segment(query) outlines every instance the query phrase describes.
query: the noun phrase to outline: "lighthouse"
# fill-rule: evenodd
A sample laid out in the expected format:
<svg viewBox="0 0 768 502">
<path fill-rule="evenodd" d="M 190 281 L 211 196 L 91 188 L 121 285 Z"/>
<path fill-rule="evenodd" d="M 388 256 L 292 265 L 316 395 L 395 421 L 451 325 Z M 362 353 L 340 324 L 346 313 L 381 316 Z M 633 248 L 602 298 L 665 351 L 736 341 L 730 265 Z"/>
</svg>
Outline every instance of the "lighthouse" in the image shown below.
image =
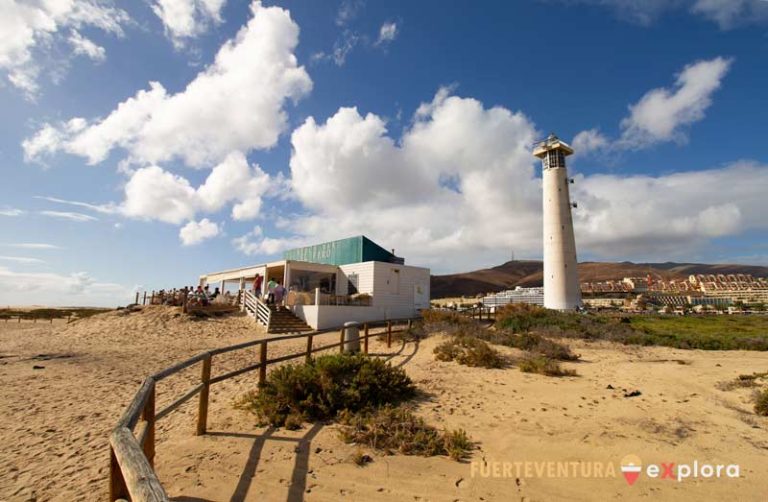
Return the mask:
<svg viewBox="0 0 768 502">
<path fill-rule="evenodd" d="M 569 155 L 573 154 L 573 148 L 551 133 L 547 138 L 534 146 L 533 155 L 541 159 L 543 171 L 543 237 L 544 307 L 557 310 L 572 310 L 581 306 L 581 296 L 578 277 L 576 249 L 571 211 L 572 205 L 569 194 L 569 185 L 573 182 L 568 176 L 565 159 Z"/>
</svg>

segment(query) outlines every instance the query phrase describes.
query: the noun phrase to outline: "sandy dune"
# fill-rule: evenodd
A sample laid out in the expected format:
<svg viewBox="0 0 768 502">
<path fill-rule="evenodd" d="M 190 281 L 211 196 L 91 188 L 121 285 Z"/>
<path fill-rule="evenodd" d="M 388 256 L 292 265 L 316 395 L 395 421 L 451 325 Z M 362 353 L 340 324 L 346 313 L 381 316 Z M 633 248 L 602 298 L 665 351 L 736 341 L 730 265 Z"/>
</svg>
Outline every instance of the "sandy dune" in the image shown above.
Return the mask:
<svg viewBox="0 0 768 502">
<path fill-rule="evenodd" d="M 714 384 L 741 374 L 768 370 L 768 354 L 753 352 L 709 352 L 578 343 L 573 345 L 584 361 L 566 365 L 577 370 L 580 377 L 560 379 L 520 373 L 516 368 L 497 370 L 473 369 L 433 360 L 432 350 L 440 337 L 399 347 L 392 363 L 402 365 L 425 393 L 417 408 L 433 425 L 466 429 L 479 446 L 468 463 L 458 463 L 445 458 L 385 456 L 369 451 L 375 461 L 360 469 L 348 457 L 359 448 L 341 443 L 334 425 L 307 425 L 300 431 L 273 430 L 257 427 L 252 416 L 233 409 L 232 400 L 255 385 L 255 375 L 248 375 L 213 386 L 208 436 L 193 437 L 195 403 L 187 404 L 158 424 L 157 471 L 170 494 L 180 500 L 543 500 L 763 500 L 768 487 L 764 464 L 768 451 L 767 420 L 752 415 L 748 389 L 721 391 Z M 175 315 L 171 308 L 153 307 L 145 312 L 123 316 L 115 312 L 65 325 L 0 324 L 0 389 L 0 439 L 5 444 L 0 455 L 0 500 L 103 500 L 106 496 L 107 436 L 144 376 L 206 349 L 240 342 L 261 335 L 249 319 L 239 317 L 195 322 Z M 641 478 L 630 488 L 618 470 L 620 460 L 630 453 L 639 456 L 644 463 L 679 463 L 740 464 L 740 478 L 670 480 Z M 536 476 L 534 461 L 613 463 L 615 478 L 549 478 Z M 196 368 L 159 384 L 159 406 L 185 391 L 197 377 Z M 214 361 L 214 375 L 259 359 L 252 350 Z M 270 349 L 271 356 L 301 349 L 303 340 Z M 530 462 L 530 472 L 517 475 L 511 466 L 516 462 Z M 625 390 L 641 390 L 641 396 L 624 397 Z M 495 466 L 500 477 L 485 477 Z M 372 352 L 385 350 L 374 342 Z"/>
</svg>

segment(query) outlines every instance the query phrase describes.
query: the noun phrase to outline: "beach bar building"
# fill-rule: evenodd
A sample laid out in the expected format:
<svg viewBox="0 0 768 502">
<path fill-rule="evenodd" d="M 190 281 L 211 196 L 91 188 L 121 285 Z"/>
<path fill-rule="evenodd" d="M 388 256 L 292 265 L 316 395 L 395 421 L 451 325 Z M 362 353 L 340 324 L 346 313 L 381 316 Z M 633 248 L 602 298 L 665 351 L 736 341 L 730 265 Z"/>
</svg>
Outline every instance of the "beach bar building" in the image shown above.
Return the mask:
<svg viewBox="0 0 768 502">
<path fill-rule="evenodd" d="M 285 251 L 283 260 L 206 274 L 200 277 L 200 284 L 219 288 L 223 291 L 236 289 L 242 308 L 270 329 L 275 317 L 286 315 L 269 308 L 262 300 L 266 298 L 268 280 L 280 280 L 288 291 L 284 303 L 290 313 L 313 329 L 338 328 L 348 321 L 368 322 L 416 317 L 421 309 L 429 308 L 430 288 L 430 269 L 405 265 L 404 259 L 385 249 L 363 235 Z M 256 276 L 262 276 L 261 301 L 252 294 Z"/>
</svg>

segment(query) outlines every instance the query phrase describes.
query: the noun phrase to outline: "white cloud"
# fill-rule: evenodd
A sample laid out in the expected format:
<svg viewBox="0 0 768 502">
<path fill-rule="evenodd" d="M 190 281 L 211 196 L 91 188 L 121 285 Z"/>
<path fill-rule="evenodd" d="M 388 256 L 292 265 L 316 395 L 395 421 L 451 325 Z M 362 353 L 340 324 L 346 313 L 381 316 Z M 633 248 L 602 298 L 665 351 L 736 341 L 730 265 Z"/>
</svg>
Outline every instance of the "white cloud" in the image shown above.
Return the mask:
<svg viewBox="0 0 768 502">
<path fill-rule="evenodd" d="M 45 261 L 37 258 L 28 257 L 8 256 L 0 256 L 0 260 L 7 261 L 24 264 L 36 264 L 45 263 Z"/>
<path fill-rule="evenodd" d="M 37 94 L 39 87 L 37 79 L 42 67 L 39 59 L 43 59 L 47 50 L 67 38 L 72 45 L 74 54 L 85 54 L 92 58 L 95 54 L 97 59 L 102 58 L 104 51 L 91 41 L 82 37 L 78 30 L 83 27 L 95 28 L 118 36 L 123 35 L 123 28 L 130 20 L 126 12 L 113 6 L 109 0 L 71 0 L 31 2 L 16 0 L 3 0 L 0 4 L 0 71 L 4 72 L 11 83 L 31 98 Z M 62 32 L 68 28 L 68 35 Z"/>
<path fill-rule="evenodd" d="M 99 205 L 76 201 L 69 200 L 46 196 L 34 196 L 35 199 L 45 200 L 51 202 L 79 207 L 83 208 L 104 214 L 113 214 L 117 212 L 118 208 L 111 204 Z"/>
<path fill-rule="evenodd" d="M 80 118 L 58 125 L 45 124 L 37 133 L 23 143 L 26 160 L 39 160 L 47 155 L 61 151 L 85 157 L 91 165 L 103 162 L 114 148 L 121 148 L 127 151 L 129 163 L 144 165 L 180 158 L 189 166 L 201 167 L 222 161 L 232 150 L 246 151 L 273 147 L 287 126 L 287 117 L 283 107 L 287 99 L 295 101 L 303 97 L 311 90 L 312 82 L 303 67 L 299 67 L 293 51 L 298 43 L 299 29 L 286 10 L 275 7 L 265 7 L 255 0 L 251 7 L 253 16 L 234 38 L 221 47 L 214 61 L 179 93 L 169 94 L 159 82 L 151 82 L 148 90 L 141 90 L 133 97 L 121 103 L 104 119 L 87 122 Z"/>
<path fill-rule="evenodd" d="M 79 55 L 83 55 L 96 62 L 103 62 L 106 58 L 106 50 L 89 39 L 85 38 L 77 30 L 71 30 L 68 40 L 72 46 L 74 54 Z"/>
<path fill-rule="evenodd" d="M 43 304 L 53 306 L 114 306 L 120 304 L 126 304 L 132 301 L 130 288 L 119 284 L 98 281 L 85 272 L 79 272 L 68 274 L 19 272 L 0 266 L 0 304 L 11 305 L 24 305 Z"/>
<path fill-rule="evenodd" d="M 203 241 L 218 235 L 220 230 L 217 224 L 205 218 L 198 222 L 192 220 L 180 229 L 179 236 L 184 246 L 189 246 L 201 243 Z"/>
<path fill-rule="evenodd" d="M 561 2 L 573 4 L 588 4 L 605 6 L 614 10 L 617 16 L 646 26 L 652 23 L 663 14 L 680 10 L 684 10 L 718 24 L 721 29 L 731 29 L 739 26 L 753 24 L 762 24 L 768 21 L 768 3 L 764 0 L 560 0 Z"/>
<path fill-rule="evenodd" d="M 722 80 L 728 71 L 732 61 L 721 57 L 710 60 L 700 61 L 686 66 L 678 76 L 672 90 L 664 88 L 653 89 L 644 95 L 638 103 L 630 106 L 630 115 L 621 122 L 623 133 L 619 142 L 633 148 L 637 148 L 658 142 L 685 139 L 683 128 L 704 118 L 705 111 L 712 104 L 712 95 L 720 86 Z"/>
<path fill-rule="evenodd" d="M 198 36 L 206 31 L 211 24 L 219 24 L 221 20 L 221 11 L 227 0 L 153 0 L 152 9 L 162 22 L 168 35 L 177 48 L 184 46 L 186 40 Z"/>
<path fill-rule="evenodd" d="M 708 239 L 735 235 L 747 230 L 768 230 L 768 223 L 762 216 L 765 210 L 764 187 L 768 185 L 768 166 L 741 162 L 723 168 L 655 176 L 635 175 L 627 177 L 612 175 L 595 175 L 577 178 L 574 187 L 573 198 L 578 201 L 578 209 L 574 211 L 577 239 L 582 247 L 605 256 L 617 257 L 632 255 L 666 257 L 685 256 Z"/>
<path fill-rule="evenodd" d="M 375 45 L 387 44 L 395 40 L 398 34 L 398 27 L 396 23 L 392 22 L 385 22 L 380 28 L 378 38 Z"/>
<path fill-rule="evenodd" d="M 541 244 L 541 185 L 538 162 L 531 154 L 530 145 L 540 134 L 528 118 L 501 107 L 486 108 L 475 99 L 455 97 L 440 90 L 433 101 L 420 107 L 412 125 L 400 138 L 391 137 L 383 120 L 375 114 L 362 115 L 354 108 L 342 108 L 322 124 L 310 118 L 292 134 L 291 183 L 294 196 L 306 210 L 278 221 L 283 237 L 267 236 L 260 227 L 232 241 L 236 249 L 248 255 L 275 255 L 284 249 L 363 233 L 386 247 L 394 247 L 409 263 L 427 265 L 438 271 L 458 271 L 502 262 L 513 248 L 519 256 L 540 256 Z M 751 229 L 765 229 L 763 187 L 768 185 L 768 166 L 739 164 L 718 169 L 657 176 L 577 176 L 573 197 L 579 205 L 574 214 L 579 252 L 615 257 L 683 256 L 714 238 L 736 235 Z"/>
<path fill-rule="evenodd" d="M 657 143 L 670 141 L 683 142 L 687 140 L 687 127 L 703 119 L 706 111 L 711 105 L 714 92 L 719 88 L 732 63 L 731 59 L 719 57 L 710 60 L 699 61 L 685 66 L 676 79 L 673 88 L 658 88 L 650 90 L 636 103 L 629 106 L 629 116 L 623 119 L 620 124 L 622 132 L 619 139 L 612 141 L 596 128 L 580 132 L 574 137 L 572 142 L 577 154 L 583 155 L 593 151 L 610 149 L 621 150 L 635 150 L 649 147 Z"/>
<path fill-rule="evenodd" d="M 177 224 L 193 219 L 198 211 L 210 213 L 218 211 L 228 203 L 233 202 L 232 217 L 237 220 L 247 220 L 255 218 L 259 215 L 263 197 L 269 193 L 275 185 L 268 175 L 256 164 L 250 168 L 244 155 L 239 152 L 233 152 L 213 169 L 203 184 L 195 190 L 187 179 L 164 170 L 157 166 L 142 168 L 133 173 L 125 188 L 125 199 L 118 209 L 122 214 L 135 218 L 152 219 Z"/>
<path fill-rule="evenodd" d="M 81 213 L 56 211 L 45 210 L 38 213 L 41 215 L 54 218 L 80 222 L 97 221 L 98 218 L 85 214 Z"/>
<path fill-rule="evenodd" d="M 537 135 L 534 127 L 524 115 L 499 107 L 486 109 L 477 100 L 448 96 L 442 89 L 431 104 L 423 107 L 412 126 L 398 142 L 389 136 L 384 121 L 374 114 L 360 115 L 356 108 L 342 108 L 322 125 L 310 118 L 292 134 L 291 182 L 294 195 L 311 213 L 287 218 L 282 225 L 290 232 L 287 238 L 275 239 L 252 233 L 236 239 L 235 245 L 241 252 L 274 254 L 286 247 L 363 233 L 385 245 L 402 246 L 411 263 L 427 261 L 456 269 L 507 249 L 516 241 L 531 246 L 539 239 L 539 230 L 531 222 L 540 221 L 540 196 L 529 147 Z"/>
<path fill-rule="evenodd" d="M 24 249 L 46 250 L 55 249 L 61 249 L 59 246 L 47 243 L 12 243 L 10 244 L 2 244 L 3 246 Z"/>
<path fill-rule="evenodd" d="M 361 0 L 343 0 L 337 13 L 335 22 L 339 26 L 345 26 L 355 19 L 364 6 L 364 2 Z"/>
<path fill-rule="evenodd" d="M 7 207 L 3 209 L 0 209 L 0 216 L 6 216 L 11 217 L 20 216 L 26 213 L 25 212 L 25 211 L 15 208 L 9 208 Z"/>
<path fill-rule="evenodd" d="M 593 128 L 579 132 L 573 139 L 571 143 L 576 155 L 584 155 L 590 152 L 603 149 L 610 146 L 610 140 L 597 129 Z"/>
</svg>

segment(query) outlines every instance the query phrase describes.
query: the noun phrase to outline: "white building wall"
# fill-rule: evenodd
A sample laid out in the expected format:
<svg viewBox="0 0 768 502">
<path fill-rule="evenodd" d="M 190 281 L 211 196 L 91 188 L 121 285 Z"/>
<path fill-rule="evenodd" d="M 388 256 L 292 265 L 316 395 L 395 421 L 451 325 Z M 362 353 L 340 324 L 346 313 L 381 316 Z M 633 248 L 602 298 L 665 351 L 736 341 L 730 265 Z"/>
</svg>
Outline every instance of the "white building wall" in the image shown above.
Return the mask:
<svg viewBox="0 0 768 502">
<path fill-rule="evenodd" d="M 430 269 L 379 262 L 365 262 L 340 266 L 337 276 L 337 294 L 347 294 L 347 279 L 350 274 L 358 274 L 358 292 L 372 295 L 372 303 L 370 307 L 325 305 L 317 306 L 297 306 L 293 311 L 314 329 L 324 329 L 342 326 L 344 322 L 350 321 L 367 322 L 416 317 L 421 309 L 429 308 L 430 286 Z"/>
</svg>

